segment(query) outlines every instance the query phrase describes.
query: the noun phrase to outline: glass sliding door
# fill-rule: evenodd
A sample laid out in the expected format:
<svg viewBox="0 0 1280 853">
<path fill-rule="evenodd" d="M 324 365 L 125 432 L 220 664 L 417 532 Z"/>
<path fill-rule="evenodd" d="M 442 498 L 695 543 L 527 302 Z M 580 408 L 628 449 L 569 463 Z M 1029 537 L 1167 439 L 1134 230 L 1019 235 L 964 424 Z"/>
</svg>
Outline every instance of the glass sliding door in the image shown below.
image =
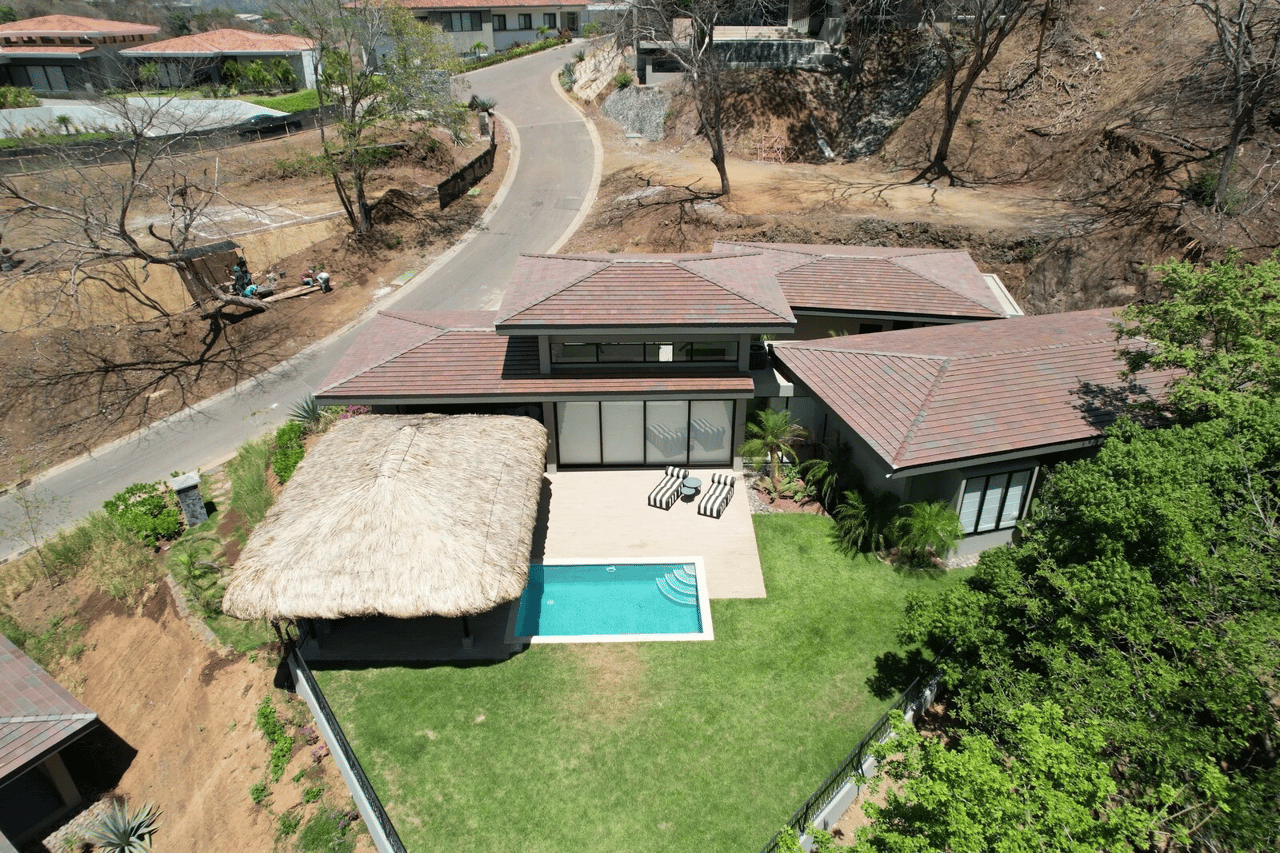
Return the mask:
<svg viewBox="0 0 1280 853">
<path fill-rule="evenodd" d="M 645 448 L 645 462 L 649 465 L 682 465 L 686 463 L 688 455 L 689 423 L 689 401 L 649 401 L 646 405 Z"/>
<path fill-rule="evenodd" d="M 559 463 L 565 465 L 600 465 L 601 458 L 600 403 L 593 401 L 572 401 L 556 403 L 559 445 Z"/>
<path fill-rule="evenodd" d="M 734 400 L 714 400 L 710 401 L 691 401 L 689 427 L 690 432 L 689 461 L 690 465 L 729 465 L 732 459 Z"/>
<path fill-rule="evenodd" d="M 645 403 L 641 401 L 602 401 L 600 422 L 602 451 L 602 461 L 604 465 L 643 465 L 645 461 Z"/>
</svg>

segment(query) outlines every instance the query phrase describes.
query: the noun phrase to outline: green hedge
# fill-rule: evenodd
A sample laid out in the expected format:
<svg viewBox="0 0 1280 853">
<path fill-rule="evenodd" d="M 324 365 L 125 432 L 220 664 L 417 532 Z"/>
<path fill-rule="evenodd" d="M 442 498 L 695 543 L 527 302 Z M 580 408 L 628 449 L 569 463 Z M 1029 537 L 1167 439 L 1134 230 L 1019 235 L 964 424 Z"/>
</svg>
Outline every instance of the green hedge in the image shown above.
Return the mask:
<svg viewBox="0 0 1280 853">
<path fill-rule="evenodd" d="M 568 43 L 568 40 L 557 38 L 549 38 L 524 46 L 508 50 L 488 57 L 467 62 L 464 66 L 464 71 L 472 71 L 491 66 L 556 47 Z"/>
<path fill-rule="evenodd" d="M 275 448 L 272 458 L 272 467 L 282 485 L 287 482 L 302 459 L 305 451 L 302 441 L 305 430 L 303 423 L 289 422 L 279 428 L 275 436 Z"/>
</svg>

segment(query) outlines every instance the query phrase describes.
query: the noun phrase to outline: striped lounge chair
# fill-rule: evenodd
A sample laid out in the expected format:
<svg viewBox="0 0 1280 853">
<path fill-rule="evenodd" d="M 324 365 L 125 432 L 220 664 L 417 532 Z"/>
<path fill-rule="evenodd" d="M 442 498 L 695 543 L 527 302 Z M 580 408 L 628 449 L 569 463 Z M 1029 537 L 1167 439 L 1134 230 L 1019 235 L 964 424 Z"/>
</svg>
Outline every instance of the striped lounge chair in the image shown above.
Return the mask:
<svg viewBox="0 0 1280 853">
<path fill-rule="evenodd" d="M 649 495 L 648 502 L 649 506 L 665 510 L 669 510 L 681 493 L 681 486 L 684 479 L 689 476 L 689 470 L 668 465 L 662 480 Z"/>
<path fill-rule="evenodd" d="M 700 515 L 719 519 L 733 497 L 736 479 L 733 473 L 714 473 L 711 477 L 711 484 L 705 495 L 700 502 L 697 510 Z"/>
</svg>

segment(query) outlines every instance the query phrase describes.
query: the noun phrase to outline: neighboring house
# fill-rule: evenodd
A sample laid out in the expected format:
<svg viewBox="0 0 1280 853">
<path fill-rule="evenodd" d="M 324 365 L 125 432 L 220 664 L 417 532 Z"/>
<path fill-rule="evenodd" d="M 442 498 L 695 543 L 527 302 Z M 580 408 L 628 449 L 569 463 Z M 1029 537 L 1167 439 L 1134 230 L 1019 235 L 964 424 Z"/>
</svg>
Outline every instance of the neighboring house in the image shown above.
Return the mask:
<svg viewBox="0 0 1280 853">
<path fill-rule="evenodd" d="M 94 19 L 68 15 L 50 15 L 0 25 L 0 84 L 31 88 L 39 95 L 91 94 L 127 84 L 130 78 L 117 56 L 122 49 L 153 41 L 159 31 L 158 27 L 133 23 Z"/>
<path fill-rule="evenodd" d="M 950 286 L 904 276 L 899 266 L 881 261 L 907 252 L 836 246 L 717 245 L 714 253 L 681 255 L 521 256 L 498 312 L 404 312 L 380 314 L 324 382 L 316 397 L 324 404 L 365 404 L 384 412 L 469 412 L 526 414 L 541 420 L 551 436 L 547 467 L 667 466 L 741 467 L 736 449 L 744 439 L 748 404 L 753 398 L 781 396 L 779 380 L 766 362 L 753 364 L 752 348 L 762 338 L 795 335 L 798 321 L 788 300 L 788 287 L 823 274 L 831 277 L 868 254 L 874 263 L 855 263 L 862 279 L 845 281 L 849 292 L 891 290 L 910 278 L 900 292 L 916 294 L 931 286 L 942 307 L 919 301 L 922 322 L 966 320 L 946 307 L 957 301 L 957 291 L 993 288 L 982 298 L 995 304 L 1002 291 L 952 253 L 932 253 L 936 274 L 947 267 L 963 272 Z M 891 310 L 869 298 L 849 313 L 824 317 L 842 323 L 912 322 L 910 313 Z M 986 317 L 1004 316 L 986 308 Z M 815 296 L 804 301 L 828 304 Z"/>
<path fill-rule="evenodd" d="M 63 750 L 99 726 L 97 715 L 90 711 L 4 636 L 0 634 L 0 853 L 12 851 L 29 843 L 80 804 L 82 797 L 61 756 Z"/>
<path fill-rule="evenodd" d="M 1169 374 L 1154 374 L 1124 388 L 1119 382 L 1114 308 L 854 336 L 778 343 L 772 351 L 780 372 L 794 383 L 793 399 L 772 401 L 804 413 L 799 419 L 814 440 L 830 448 L 840 441 L 849 446 L 870 490 L 890 492 L 905 501 L 946 501 L 958 510 L 966 537 L 959 547 L 961 557 L 1010 541 L 1015 523 L 1025 515 L 1043 468 L 1091 452 L 1124 403 L 1151 400 L 1163 392 Z"/>
<path fill-rule="evenodd" d="M 553 4 L 520 0 L 492 0 L 488 3 L 468 5 L 457 0 L 397 0 L 419 19 L 441 27 L 458 53 L 471 53 L 477 43 L 484 43 L 486 52 L 504 51 L 516 43 L 523 45 L 537 41 L 542 37 L 538 30 L 545 27 L 552 36 L 564 29 L 578 36 L 586 17 L 587 4 Z"/>
<path fill-rule="evenodd" d="M 223 80 L 223 65 L 230 61 L 246 64 L 259 60 L 269 69 L 275 60 L 284 59 L 292 69 L 298 88 L 312 88 L 315 84 L 316 47 L 314 42 L 301 36 L 269 34 L 233 29 L 218 29 L 124 49 L 120 53 L 136 69 L 141 63 L 157 63 L 158 83 L 163 86 L 186 87 L 207 83 L 220 84 Z"/>
</svg>

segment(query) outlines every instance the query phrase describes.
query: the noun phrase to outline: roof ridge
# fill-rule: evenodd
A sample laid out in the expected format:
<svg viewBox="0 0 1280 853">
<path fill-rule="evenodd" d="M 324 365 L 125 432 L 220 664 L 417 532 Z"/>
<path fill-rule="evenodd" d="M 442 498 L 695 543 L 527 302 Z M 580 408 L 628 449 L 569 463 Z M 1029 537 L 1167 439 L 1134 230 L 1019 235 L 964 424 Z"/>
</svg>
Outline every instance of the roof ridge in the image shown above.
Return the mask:
<svg viewBox="0 0 1280 853">
<path fill-rule="evenodd" d="M 95 712 L 71 712 L 73 713 L 0 716 L 0 724 L 22 724 L 36 722 L 54 722 L 70 720 L 89 720 L 98 718 Z"/>
<path fill-rule="evenodd" d="M 935 396 L 946 375 L 951 359 L 945 358 L 936 373 L 928 391 L 920 404 L 917 412 L 898 447 L 895 451 L 891 464 L 896 469 L 905 449 L 909 447 L 917 430 L 923 423 L 926 417 L 929 404 Z"/>
<path fill-rule="evenodd" d="M 777 310 L 764 304 L 759 300 L 734 287 L 711 278 L 704 274 L 696 271 L 685 266 L 683 261 L 671 261 L 672 264 L 724 290 L 777 317 L 784 317 Z M 757 252 L 726 255 L 714 255 L 710 258 L 701 258 L 697 260 L 709 260 L 721 257 L 730 257 L 737 258 L 741 257 L 762 256 L 764 252 L 756 251 Z"/>
<path fill-rule="evenodd" d="M 919 255 L 901 256 L 896 255 L 884 258 L 887 262 L 940 287 L 945 289 L 968 302 L 986 310 L 1002 314 L 1004 312 L 978 301 L 971 296 L 965 294 L 943 281 L 933 276 L 902 265 L 898 262 L 900 257 L 919 257 Z M 940 250 L 931 254 L 946 252 L 952 254 L 969 254 L 960 250 Z M 983 275 L 980 269 L 978 275 Z M 973 256 L 969 255 L 971 261 Z"/>
<path fill-rule="evenodd" d="M 597 265 L 602 264 L 565 284 L 511 311 L 506 315 L 505 319 L 509 319 L 547 301 L 584 281 L 591 276 L 610 266 L 614 262 L 608 259 L 597 259 L 575 256 L 561 256 L 544 254 L 521 256 L 526 257 L 533 257 L 563 260 L 586 261 Z M 500 322 L 502 318 L 495 318 Z"/>
<path fill-rule="evenodd" d="M 846 347 L 812 346 L 813 341 L 779 341 L 786 348 L 809 349 L 836 353 L 935 360 L 960 361 L 975 359 L 983 359 L 995 356 L 1008 355 L 1074 347 L 1093 342 L 1115 342 L 1108 335 L 1094 338 L 1089 338 L 1028 346 L 989 350 L 974 353 L 956 354 L 936 354 L 872 349 L 851 349 Z"/>
</svg>

